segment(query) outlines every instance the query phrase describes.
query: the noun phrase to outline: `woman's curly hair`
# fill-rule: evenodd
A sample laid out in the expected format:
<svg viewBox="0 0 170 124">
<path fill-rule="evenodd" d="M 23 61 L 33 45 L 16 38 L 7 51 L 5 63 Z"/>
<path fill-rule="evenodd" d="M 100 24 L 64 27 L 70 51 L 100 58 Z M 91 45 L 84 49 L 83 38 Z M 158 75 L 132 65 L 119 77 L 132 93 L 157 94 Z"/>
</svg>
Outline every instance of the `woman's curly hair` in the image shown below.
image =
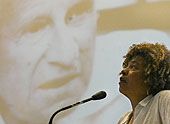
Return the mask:
<svg viewBox="0 0 170 124">
<path fill-rule="evenodd" d="M 124 56 L 125 60 L 123 64 L 123 68 L 127 66 L 129 61 L 133 58 L 137 56 L 139 56 L 143 57 L 145 61 L 144 70 L 145 83 L 147 83 L 148 87 L 148 95 L 150 94 L 154 95 L 158 93 L 159 91 L 164 90 L 170 90 L 170 52 L 166 47 L 165 45 L 157 43 L 155 44 L 144 42 L 145 43 L 138 44 L 134 44 L 131 46 L 130 47 L 128 53 Z"/>
</svg>

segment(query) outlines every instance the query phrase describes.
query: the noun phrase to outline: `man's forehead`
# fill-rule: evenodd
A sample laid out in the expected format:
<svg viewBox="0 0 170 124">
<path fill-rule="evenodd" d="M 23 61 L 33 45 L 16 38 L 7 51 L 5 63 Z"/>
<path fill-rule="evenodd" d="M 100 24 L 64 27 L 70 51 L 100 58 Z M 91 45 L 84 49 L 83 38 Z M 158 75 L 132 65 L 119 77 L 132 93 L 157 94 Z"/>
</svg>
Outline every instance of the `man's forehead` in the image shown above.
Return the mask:
<svg viewBox="0 0 170 124">
<path fill-rule="evenodd" d="M 48 6 L 52 8 L 53 7 L 61 7 L 66 9 L 74 5 L 75 4 L 80 3 L 86 1 L 94 1 L 92 0 L 15 0 L 19 2 L 21 6 L 23 6 L 27 8 L 28 7 L 42 6 L 43 5 L 47 7 Z"/>
<path fill-rule="evenodd" d="M 29 18 L 34 18 L 34 16 L 41 15 L 48 15 L 52 14 L 57 15 L 57 14 L 61 16 L 65 16 L 66 12 L 72 7 L 76 5 L 81 6 L 81 7 L 78 7 L 81 8 L 82 8 L 82 2 L 85 7 L 84 2 L 85 4 L 85 2 L 89 4 L 93 4 L 92 3 L 93 0 L 19 0 L 23 2 L 20 2 L 20 16 L 21 14 L 23 19 L 24 17 L 24 20 L 29 20 Z M 80 10 L 76 9 L 74 10 L 78 11 Z M 78 8 L 77 6 L 76 7 Z M 31 16 L 33 17 L 30 17 Z"/>
<path fill-rule="evenodd" d="M 37 8 L 37 9 L 39 8 L 44 9 L 42 8 L 46 9 L 46 8 L 50 10 L 51 9 L 57 9 L 55 10 L 60 9 L 68 9 L 69 7 L 70 6 L 71 6 L 77 3 L 79 0 L 66 0 L 68 1 L 62 0 L 20 0 L 19 6 L 20 4 L 20 9 L 26 10 L 27 11 L 31 11 L 31 9 Z"/>
</svg>

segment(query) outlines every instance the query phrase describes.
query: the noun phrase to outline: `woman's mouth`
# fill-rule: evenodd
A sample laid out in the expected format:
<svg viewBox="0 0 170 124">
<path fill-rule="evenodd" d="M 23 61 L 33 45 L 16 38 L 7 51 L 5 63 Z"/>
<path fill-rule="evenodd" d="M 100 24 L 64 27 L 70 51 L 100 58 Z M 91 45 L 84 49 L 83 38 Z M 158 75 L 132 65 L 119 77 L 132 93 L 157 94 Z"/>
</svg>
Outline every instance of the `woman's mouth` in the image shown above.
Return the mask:
<svg viewBox="0 0 170 124">
<path fill-rule="evenodd" d="M 126 80 L 122 77 L 120 77 L 120 83 L 126 83 Z"/>
</svg>

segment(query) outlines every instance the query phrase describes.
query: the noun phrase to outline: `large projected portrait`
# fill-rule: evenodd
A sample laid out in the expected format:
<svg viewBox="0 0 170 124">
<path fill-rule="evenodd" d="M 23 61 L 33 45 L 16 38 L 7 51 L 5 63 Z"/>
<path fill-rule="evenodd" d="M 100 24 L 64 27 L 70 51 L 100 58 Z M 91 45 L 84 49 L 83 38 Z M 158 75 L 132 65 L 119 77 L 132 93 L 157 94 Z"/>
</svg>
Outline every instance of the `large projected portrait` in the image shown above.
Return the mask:
<svg viewBox="0 0 170 124">
<path fill-rule="evenodd" d="M 61 108 L 62 106 L 70 104 L 80 99 L 80 98 L 87 88 L 91 72 L 94 47 L 96 17 L 97 17 L 93 9 L 93 4 L 91 0 L 81 2 L 76 0 L 49 0 L 51 1 L 43 0 L 7 0 L 2 2 L 1 6 L 3 11 L 1 13 L 2 18 L 1 25 L 1 53 L 1 66 L 0 89 L 2 108 L 3 108 L 2 117 L 7 124 L 45 124 L 49 121 L 50 116 L 57 108 Z M 83 9 L 78 15 L 75 15 L 75 10 L 85 4 L 87 8 Z M 65 115 L 70 113 L 64 113 Z M 61 114 L 59 118 L 62 118 Z"/>
<path fill-rule="evenodd" d="M 118 74 L 121 69 L 122 56 L 124 55 L 124 51 L 127 51 L 127 47 L 135 41 L 141 42 L 145 40 L 156 41 L 169 40 L 170 18 L 168 11 L 170 11 L 170 3 L 168 0 L 164 1 L 154 0 L 123 0 L 121 1 L 115 0 L 107 2 L 103 0 L 0 0 L 0 89 L 0 123 L 5 124 L 47 124 L 51 116 L 56 110 L 79 101 L 100 90 L 106 90 L 108 93 L 108 99 L 102 102 L 98 102 L 89 104 L 83 108 L 74 108 L 59 114 L 54 118 L 53 124 L 104 124 L 102 123 L 112 124 L 117 123 L 121 116 L 130 109 L 129 104 L 120 94 L 118 90 Z"/>
</svg>

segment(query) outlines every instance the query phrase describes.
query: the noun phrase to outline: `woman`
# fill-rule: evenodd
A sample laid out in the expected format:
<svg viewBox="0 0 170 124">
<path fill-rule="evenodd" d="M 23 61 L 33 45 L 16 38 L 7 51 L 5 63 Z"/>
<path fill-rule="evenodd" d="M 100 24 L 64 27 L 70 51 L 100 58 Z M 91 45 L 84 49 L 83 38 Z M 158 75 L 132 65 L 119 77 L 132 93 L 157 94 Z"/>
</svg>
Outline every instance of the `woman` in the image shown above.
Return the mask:
<svg viewBox="0 0 170 124">
<path fill-rule="evenodd" d="M 126 96 L 130 100 L 132 107 L 132 112 L 127 113 L 119 120 L 118 124 L 170 124 L 170 52 L 166 47 L 166 46 L 158 43 L 154 44 L 150 43 L 140 43 L 142 44 L 135 45 L 135 44 L 131 46 L 128 52 L 124 57 L 125 59 L 123 63 L 123 69 L 120 73 L 121 77 L 120 78 L 119 86 L 119 91 Z"/>
</svg>

